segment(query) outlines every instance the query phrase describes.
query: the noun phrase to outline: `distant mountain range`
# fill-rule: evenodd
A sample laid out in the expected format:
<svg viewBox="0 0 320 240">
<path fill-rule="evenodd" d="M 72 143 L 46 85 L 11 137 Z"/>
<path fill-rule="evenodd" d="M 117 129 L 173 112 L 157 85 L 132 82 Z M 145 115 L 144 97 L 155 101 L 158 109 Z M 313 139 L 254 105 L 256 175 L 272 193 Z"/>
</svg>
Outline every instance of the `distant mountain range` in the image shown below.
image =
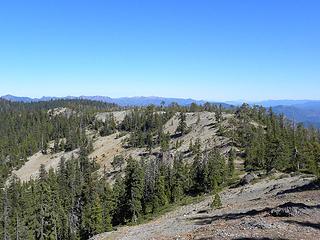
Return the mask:
<svg viewBox="0 0 320 240">
<path fill-rule="evenodd" d="M 289 106 L 284 105 L 276 106 L 272 107 L 273 111 L 277 113 L 282 113 L 288 118 L 292 120 L 294 119 L 295 122 L 300 122 L 307 126 L 314 126 L 318 128 L 320 128 L 320 101 L 306 101 L 306 102 L 295 104 Z"/>
<path fill-rule="evenodd" d="M 307 126 L 312 125 L 316 127 L 320 128 L 320 100 L 265 100 L 267 101 L 253 102 L 249 102 L 250 105 L 260 105 L 267 108 L 272 107 L 274 112 L 279 113 L 283 113 L 288 119 L 295 120 L 295 122 L 299 122 L 303 123 Z M 158 105 L 162 104 L 164 102 L 166 106 L 174 102 L 180 105 L 185 106 L 192 104 L 190 103 L 203 104 L 208 101 L 201 100 L 178 98 L 152 97 L 128 97 L 112 98 L 104 96 L 83 96 L 77 97 L 73 96 L 61 97 L 47 97 L 37 98 L 21 97 L 10 95 L 6 95 L 1 97 L 2 98 L 11 101 L 28 103 L 33 102 L 46 101 L 58 99 L 83 99 L 99 101 L 110 103 L 114 103 L 123 106 L 146 106 L 151 104 Z M 222 104 L 224 107 L 229 108 L 233 105 L 240 105 L 245 101 L 229 101 L 227 102 L 210 102 L 216 104 Z"/>
<path fill-rule="evenodd" d="M 281 113 L 285 115 L 288 119 L 293 120 L 298 123 L 302 123 L 306 126 L 314 126 L 320 129 L 320 100 L 264 100 L 266 101 L 252 102 L 248 102 L 248 104 L 253 105 L 258 105 L 262 106 L 266 108 L 272 107 L 273 111 L 279 114 Z M 246 101 L 230 101 L 226 102 L 226 103 L 238 106 Z"/>
<path fill-rule="evenodd" d="M 257 102 L 253 101 L 237 100 L 239 101 L 228 101 L 224 102 L 226 103 L 237 106 L 243 104 L 243 103 L 247 103 L 251 105 L 257 105 L 262 106 L 268 108 L 266 107 L 284 106 L 290 106 L 294 105 L 307 103 L 312 101 L 314 100 L 273 100 L 255 101 Z"/>
<path fill-rule="evenodd" d="M 10 101 L 19 102 L 31 103 L 32 102 L 46 101 L 60 99 L 82 99 L 98 101 L 110 103 L 114 103 L 120 106 L 146 106 L 152 104 L 160 106 L 163 102 L 166 106 L 172 103 L 176 103 L 180 105 L 185 106 L 192 104 L 190 103 L 195 103 L 199 105 L 202 105 L 208 101 L 201 100 L 178 98 L 153 97 L 128 97 L 112 98 L 105 96 L 81 96 L 77 97 L 73 96 L 59 97 L 44 97 L 38 98 L 22 97 L 10 95 L 6 95 L 1 97 L 2 98 Z M 221 104 L 225 107 L 230 107 L 230 105 L 225 103 L 215 102 L 213 104 Z"/>
</svg>

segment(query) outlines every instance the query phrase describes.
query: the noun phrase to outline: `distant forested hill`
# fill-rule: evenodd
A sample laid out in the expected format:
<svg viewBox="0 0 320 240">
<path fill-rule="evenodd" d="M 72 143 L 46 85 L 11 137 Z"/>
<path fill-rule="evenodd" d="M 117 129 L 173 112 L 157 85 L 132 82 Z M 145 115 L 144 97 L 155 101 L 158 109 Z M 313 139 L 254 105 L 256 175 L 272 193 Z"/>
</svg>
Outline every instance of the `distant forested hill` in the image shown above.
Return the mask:
<svg viewBox="0 0 320 240">
<path fill-rule="evenodd" d="M 307 126 L 313 125 L 314 126 L 319 128 L 320 126 L 320 101 L 308 101 L 308 102 L 287 106 L 281 105 L 283 106 L 277 106 L 273 107 L 273 110 L 277 113 L 282 113 L 288 118 L 295 121 L 295 122 L 299 122 L 303 123 Z"/>
<path fill-rule="evenodd" d="M 180 98 L 151 97 L 128 97 L 112 98 L 105 96 L 82 96 L 78 97 L 72 96 L 60 97 L 45 97 L 39 98 L 21 97 L 10 95 L 6 95 L 1 97 L 2 98 L 10 101 L 17 102 L 31 103 L 32 102 L 40 102 L 61 99 L 80 99 L 91 100 L 108 103 L 113 103 L 122 106 L 141 106 L 139 107 L 147 106 L 152 104 L 158 106 L 162 105 L 167 106 L 173 103 L 176 103 L 182 106 L 187 106 L 193 103 L 200 105 L 207 103 L 203 100 L 197 100 L 189 98 L 188 99 Z M 250 105 L 258 105 L 267 108 L 272 107 L 275 113 L 279 114 L 283 113 L 287 118 L 296 122 L 302 123 L 306 126 L 312 125 L 318 128 L 320 127 L 320 101 L 306 100 L 265 100 L 267 101 L 253 102 L 249 102 Z M 222 103 L 218 102 L 214 102 L 214 104 L 221 104 L 225 108 L 230 108 L 234 105 L 241 105 L 243 101 L 236 102 L 228 102 Z"/>
<path fill-rule="evenodd" d="M 127 97 L 113 98 L 105 96 L 82 96 L 78 97 L 72 96 L 60 97 L 62 98 L 56 97 L 47 97 L 37 98 L 23 97 L 10 95 L 6 95 L 1 97 L 3 99 L 15 102 L 22 102 L 26 103 L 44 101 L 54 100 L 61 99 L 81 99 L 97 101 L 108 103 L 112 103 L 116 104 L 120 106 L 143 106 L 154 105 L 158 106 L 163 105 L 167 106 L 173 103 L 177 103 L 178 105 L 185 106 L 189 105 L 193 103 L 200 105 L 204 104 L 208 101 L 201 100 L 197 100 L 189 98 L 186 99 L 182 98 L 171 98 L 151 96 L 152 97 Z M 221 104 L 224 108 L 229 108 L 232 106 L 226 103 L 214 102 L 214 104 Z"/>
<path fill-rule="evenodd" d="M 297 123 L 302 123 L 306 126 L 312 126 L 320 128 L 320 100 L 267 100 L 265 101 L 253 102 L 249 102 L 250 106 L 256 105 L 265 107 L 267 109 L 271 107 L 275 113 L 280 114 L 284 114 L 288 119 L 293 120 Z M 240 106 L 244 101 L 237 101 L 231 102 L 231 101 L 226 103 L 232 104 L 236 106 Z"/>
</svg>

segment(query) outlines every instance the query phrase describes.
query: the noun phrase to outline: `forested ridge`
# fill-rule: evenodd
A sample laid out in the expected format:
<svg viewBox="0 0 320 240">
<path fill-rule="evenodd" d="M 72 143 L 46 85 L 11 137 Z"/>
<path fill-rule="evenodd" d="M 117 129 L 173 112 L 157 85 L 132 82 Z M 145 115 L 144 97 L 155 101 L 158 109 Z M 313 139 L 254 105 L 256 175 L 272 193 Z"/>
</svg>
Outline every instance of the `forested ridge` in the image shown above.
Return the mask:
<svg viewBox="0 0 320 240">
<path fill-rule="evenodd" d="M 274 114 L 272 110 L 256 106 L 250 107 L 245 104 L 238 108 L 226 110 L 219 106 L 208 104 L 201 106 L 194 104 L 184 108 L 175 104 L 169 106 L 134 108 L 127 114 L 122 122 L 117 124 L 111 114 L 106 121 L 98 121 L 95 117 L 96 112 L 118 110 L 117 106 L 98 102 L 79 100 L 63 100 L 25 104 L 0 100 L 0 156 L 1 190 L 0 194 L 1 208 L 1 225 L 0 232 L 3 239 L 86 239 L 101 232 L 110 231 L 120 225 L 138 223 L 150 215 L 156 214 L 171 205 L 183 201 L 186 197 L 204 194 L 215 194 L 215 201 L 211 206 L 216 207 L 220 204 L 218 192 L 224 187 L 237 183 L 237 171 L 234 160 L 241 159 L 244 163 L 244 168 L 247 172 L 262 170 L 267 174 L 274 169 L 285 172 L 301 171 L 319 175 L 320 147 L 320 135 L 318 129 L 312 128 L 306 129 L 303 125 L 290 122 L 281 115 Z M 92 150 L 92 139 L 85 134 L 88 129 L 98 132 L 100 136 L 107 136 L 116 132 L 131 134 L 123 144 L 127 148 L 145 148 L 148 154 L 140 160 L 129 157 L 117 156 L 114 161 L 126 161 L 126 166 L 116 177 L 116 181 L 111 183 L 105 172 L 97 171 L 100 167 L 93 159 L 89 159 L 88 155 Z M 197 138 L 192 143 L 186 152 L 176 152 L 171 163 L 165 157 L 167 152 L 179 146 L 171 144 L 172 139 L 188 134 L 192 130 L 186 123 L 186 113 L 190 112 L 195 113 L 203 111 L 214 112 L 218 135 L 229 138 L 230 151 L 224 154 L 217 149 L 206 149 Z M 41 165 L 39 178 L 23 182 L 13 175 L 6 181 L 12 170 L 22 165 L 26 158 L 39 150 L 45 155 L 49 148 L 53 151 L 69 151 L 80 147 L 79 156 L 66 161 L 62 158 L 58 168 L 47 170 Z M 174 136 L 164 132 L 164 126 L 176 113 L 180 119 Z M 63 108 L 70 109 L 64 114 L 55 114 L 51 109 Z M 151 158 L 152 150 L 160 146 L 160 155 Z M 232 118 L 225 120 L 225 113 L 232 114 Z M 192 157 L 192 161 L 185 161 L 185 154 Z M 47 146 L 50 141 L 54 142 L 52 147 Z"/>
<path fill-rule="evenodd" d="M 109 104 L 84 100 L 72 101 L 74 100 L 60 100 L 25 104 L 12 102 L 0 99 L 0 162 L 1 160 L 0 170 L 1 176 L 0 181 L 1 185 L 5 179 L 13 168 L 21 166 L 25 162 L 27 157 L 40 150 L 47 151 L 49 141 L 56 141 L 55 150 L 63 150 L 70 151 L 80 146 L 85 139 L 84 132 L 85 128 L 93 121 L 95 111 L 104 111 L 118 108 L 113 104 Z M 53 115 L 51 110 L 58 108 L 67 108 L 70 112 L 64 115 L 59 114 Z M 57 143 L 59 139 L 63 139 Z"/>
</svg>

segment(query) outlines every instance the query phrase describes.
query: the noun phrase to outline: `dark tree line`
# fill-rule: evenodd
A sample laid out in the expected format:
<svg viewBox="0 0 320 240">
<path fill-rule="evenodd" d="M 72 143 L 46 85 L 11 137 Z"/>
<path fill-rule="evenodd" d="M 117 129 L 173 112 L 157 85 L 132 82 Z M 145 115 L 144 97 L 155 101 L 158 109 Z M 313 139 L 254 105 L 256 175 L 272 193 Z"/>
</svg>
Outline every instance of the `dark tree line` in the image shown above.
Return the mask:
<svg viewBox="0 0 320 240">
<path fill-rule="evenodd" d="M 192 165 L 184 162 L 180 155 L 176 156 L 172 167 L 158 159 L 138 161 L 130 157 L 126 159 L 127 165 L 123 176 L 119 175 L 112 188 L 108 183 L 107 178 L 98 174 L 96 163 L 88 158 L 88 146 L 82 146 L 80 156 L 67 161 L 61 159 L 59 167 L 55 172 L 52 168 L 48 171 L 41 165 L 39 178 L 22 184 L 19 179 L 13 176 L 8 186 L 0 191 L 1 215 L 1 223 L 0 232 L 4 239 L 87 239 L 92 236 L 99 233 L 112 230 L 114 226 L 138 222 L 146 216 L 160 211 L 170 204 L 178 202 L 188 195 L 194 195 L 216 191 L 227 179 L 227 170 L 224 157 L 215 151 L 205 154 L 198 152 L 194 154 L 195 161 Z"/>
<path fill-rule="evenodd" d="M 269 172 L 273 169 L 281 171 L 304 171 L 319 175 L 320 153 L 320 135 L 319 130 L 311 127 L 306 129 L 302 124 L 297 124 L 288 120 L 282 115 L 276 115 L 271 109 L 267 110 L 261 107 L 255 106 L 251 109 L 248 105 L 244 105 L 236 111 L 236 115 L 239 125 L 236 132 L 236 142 L 245 150 L 245 167 L 247 171 L 263 169 Z"/>
<path fill-rule="evenodd" d="M 172 112 L 168 111 L 156 111 L 155 106 L 151 106 L 141 109 L 133 109 L 130 113 L 125 116 L 124 120 L 118 128 L 122 131 L 126 131 L 131 133 L 128 143 L 130 147 L 146 147 L 150 150 L 154 147 L 161 144 L 163 146 L 167 144 L 169 136 L 163 131 L 164 124 L 167 122 L 172 115 Z"/>
</svg>

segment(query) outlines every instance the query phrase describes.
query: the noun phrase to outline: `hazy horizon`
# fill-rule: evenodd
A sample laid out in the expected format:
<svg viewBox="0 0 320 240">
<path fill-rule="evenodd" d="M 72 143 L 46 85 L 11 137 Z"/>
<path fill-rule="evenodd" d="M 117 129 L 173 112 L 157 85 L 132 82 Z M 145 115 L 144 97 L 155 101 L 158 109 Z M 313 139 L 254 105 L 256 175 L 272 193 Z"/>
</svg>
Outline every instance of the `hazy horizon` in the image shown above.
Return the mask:
<svg viewBox="0 0 320 240">
<path fill-rule="evenodd" d="M 218 102 L 218 101 L 228 103 L 239 103 L 243 102 L 250 103 L 256 103 L 268 101 L 320 101 L 320 99 L 266 99 L 258 100 L 238 99 L 223 99 L 219 100 L 215 99 L 210 99 L 186 97 L 165 96 L 138 95 L 134 96 L 116 96 L 114 97 L 106 95 L 90 95 L 86 94 L 80 95 L 48 95 L 38 96 L 20 95 L 16 95 L 9 93 L 5 94 L 0 94 L 0 97 L 8 96 L 19 97 L 25 97 L 33 99 L 50 98 L 50 97 L 54 98 L 79 97 L 109 97 L 114 99 L 119 98 L 140 98 L 138 97 L 145 98 L 168 98 L 187 99 L 191 99 L 199 101 L 203 101 Z"/>
</svg>

